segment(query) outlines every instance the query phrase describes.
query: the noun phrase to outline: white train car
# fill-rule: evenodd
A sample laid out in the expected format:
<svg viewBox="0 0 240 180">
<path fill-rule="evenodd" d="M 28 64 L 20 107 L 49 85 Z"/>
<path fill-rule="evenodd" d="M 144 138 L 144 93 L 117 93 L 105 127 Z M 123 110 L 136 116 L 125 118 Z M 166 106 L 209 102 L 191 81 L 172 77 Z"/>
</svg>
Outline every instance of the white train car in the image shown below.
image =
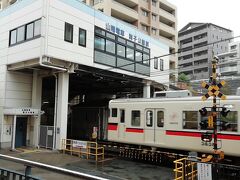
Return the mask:
<svg viewBox="0 0 240 180">
<path fill-rule="evenodd" d="M 199 112 L 200 109 L 204 107 L 212 107 L 212 99 L 203 102 L 200 97 L 185 97 L 183 98 L 157 98 L 143 99 L 145 98 L 137 99 L 121 99 L 111 100 L 109 104 L 110 114 L 108 124 L 108 140 L 121 143 L 140 145 L 145 145 L 151 147 L 156 147 L 180 150 L 202 152 L 213 152 L 212 142 L 206 143 L 201 141 L 201 134 L 207 130 L 205 129 L 201 129 L 200 122 L 202 121 L 206 121 L 207 117 L 202 117 Z M 219 128 L 218 137 L 218 146 L 224 151 L 226 155 L 240 156 L 240 125 L 239 121 L 240 113 L 240 96 L 228 96 L 226 100 L 217 100 L 218 106 L 231 108 L 227 116 L 228 117 L 219 116 L 218 123 L 221 118 L 221 124 L 228 125 L 223 128 Z"/>
</svg>

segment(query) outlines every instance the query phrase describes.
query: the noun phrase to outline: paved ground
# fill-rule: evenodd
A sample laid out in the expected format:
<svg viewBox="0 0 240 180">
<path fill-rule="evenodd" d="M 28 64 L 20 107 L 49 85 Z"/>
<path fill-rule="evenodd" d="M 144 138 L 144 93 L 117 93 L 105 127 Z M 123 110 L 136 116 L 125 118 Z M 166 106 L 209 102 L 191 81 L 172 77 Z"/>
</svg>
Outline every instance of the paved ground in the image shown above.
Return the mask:
<svg viewBox="0 0 240 180">
<path fill-rule="evenodd" d="M 115 180 L 125 179 L 136 180 L 155 180 L 169 180 L 173 179 L 173 173 L 172 169 L 162 167 L 153 165 L 134 162 L 124 160 L 116 158 L 107 158 L 102 162 L 97 163 L 93 160 L 80 159 L 79 157 L 62 154 L 58 152 L 48 151 L 49 150 L 31 151 L 31 150 L 23 152 L 13 152 L 6 150 L 0 150 L 0 153 L 24 159 L 35 161 L 68 169 L 99 176 Z M 73 180 L 78 179 L 68 176 L 66 176 L 37 168 L 33 168 L 32 174 L 43 179 L 56 180 L 64 179 L 65 180 Z M 11 169 L 16 171 L 23 172 L 25 167 L 22 165 L 3 160 L 0 159 L 0 167 Z"/>
</svg>

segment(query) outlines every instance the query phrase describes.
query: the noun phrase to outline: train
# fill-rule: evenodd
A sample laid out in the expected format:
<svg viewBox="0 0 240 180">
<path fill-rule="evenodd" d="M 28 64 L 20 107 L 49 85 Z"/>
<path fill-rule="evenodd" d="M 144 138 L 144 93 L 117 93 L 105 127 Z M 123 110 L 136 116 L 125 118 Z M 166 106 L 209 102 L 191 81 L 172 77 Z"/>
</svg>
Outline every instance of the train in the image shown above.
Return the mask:
<svg viewBox="0 0 240 180">
<path fill-rule="evenodd" d="M 212 130 L 206 125 L 208 117 L 202 115 L 199 110 L 203 108 L 207 109 L 207 115 L 212 110 L 207 108 L 212 106 L 212 100 L 210 97 L 207 101 L 202 101 L 201 97 L 181 97 L 179 98 L 139 98 L 117 99 L 111 100 L 109 103 L 109 107 L 110 111 L 108 121 L 108 141 L 130 145 L 144 146 L 157 149 L 155 148 L 171 149 L 181 151 L 207 153 L 212 153 L 213 149 L 213 140 L 206 142 L 201 139 L 202 135 L 207 132 L 212 132 Z M 219 112 L 217 117 L 218 131 L 218 146 L 226 155 L 233 156 L 240 156 L 240 124 L 239 120 L 240 114 L 240 95 L 228 96 L 226 100 L 217 99 L 217 106 L 222 108 L 225 112 Z"/>
</svg>

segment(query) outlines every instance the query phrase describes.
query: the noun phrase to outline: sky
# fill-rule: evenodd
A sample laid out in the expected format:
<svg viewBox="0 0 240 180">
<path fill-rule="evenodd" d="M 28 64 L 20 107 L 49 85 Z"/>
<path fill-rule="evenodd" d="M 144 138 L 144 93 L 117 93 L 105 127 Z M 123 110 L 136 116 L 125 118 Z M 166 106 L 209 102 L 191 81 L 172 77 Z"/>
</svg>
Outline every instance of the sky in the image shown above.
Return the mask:
<svg viewBox="0 0 240 180">
<path fill-rule="evenodd" d="M 236 36 L 240 35 L 240 1 L 238 0 L 169 0 L 167 1 L 177 6 L 178 24 L 178 30 L 179 30 L 190 22 L 201 22 L 212 23 L 225 28 L 233 30 L 234 34 L 234 36 Z"/>
</svg>

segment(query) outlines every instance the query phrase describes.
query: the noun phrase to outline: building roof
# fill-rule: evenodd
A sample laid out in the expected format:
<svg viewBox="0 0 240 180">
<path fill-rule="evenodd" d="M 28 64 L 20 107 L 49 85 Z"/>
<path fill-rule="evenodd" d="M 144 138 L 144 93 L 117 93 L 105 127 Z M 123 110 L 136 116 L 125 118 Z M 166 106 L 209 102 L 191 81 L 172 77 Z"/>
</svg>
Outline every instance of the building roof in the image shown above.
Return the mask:
<svg viewBox="0 0 240 180">
<path fill-rule="evenodd" d="M 228 31 L 232 32 L 232 30 L 219 26 L 211 23 L 205 23 L 195 22 L 191 22 L 189 23 L 181 29 L 180 28 L 179 33 L 189 30 L 191 30 L 198 27 L 206 25 L 211 26 L 209 25 L 215 26 L 219 28 L 224 29 Z"/>
</svg>

